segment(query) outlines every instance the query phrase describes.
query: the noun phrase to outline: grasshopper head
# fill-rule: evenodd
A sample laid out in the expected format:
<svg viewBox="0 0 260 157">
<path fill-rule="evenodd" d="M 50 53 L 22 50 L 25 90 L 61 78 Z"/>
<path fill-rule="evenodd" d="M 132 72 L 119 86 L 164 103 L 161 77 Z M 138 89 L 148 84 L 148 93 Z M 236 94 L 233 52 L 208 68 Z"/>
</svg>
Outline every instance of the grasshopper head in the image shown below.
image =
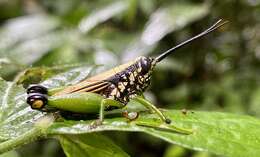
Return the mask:
<svg viewBox="0 0 260 157">
<path fill-rule="evenodd" d="M 137 59 L 136 63 L 137 62 L 138 69 L 137 69 L 139 74 L 143 76 L 150 73 L 152 70 L 154 66 L 154 62 L 155 63 L 153 58 L 148 57 L 144 57 L 142 56 L 138 58 Z"/>
<path fill-rule="evenodd" d="M 144 57 L 142 56 L 136 59 L 136 71 L 137 75 L 135 79 L 137 80 L 139 85 L 140 85 L 140 89 L 139 90 L 137 86 L 137 90 L 142 91 L 144 91 L 150 84 L 151 77 L 153 69 L 156 63 L 153 58 L 148 57 Z"/>
</svg>

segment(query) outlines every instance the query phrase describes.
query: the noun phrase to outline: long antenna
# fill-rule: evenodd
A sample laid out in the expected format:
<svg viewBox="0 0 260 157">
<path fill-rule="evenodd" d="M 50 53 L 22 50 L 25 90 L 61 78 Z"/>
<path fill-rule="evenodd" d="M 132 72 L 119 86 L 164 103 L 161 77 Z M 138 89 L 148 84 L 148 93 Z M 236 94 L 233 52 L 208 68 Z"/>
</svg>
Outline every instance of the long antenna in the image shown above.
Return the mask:
<svg viewBox="0 0 260 157">
<path fill-rule="evenodd" d="M 225 24 L 229 22 L 227 21 L 222 22 L 222 19 L 219 20 L 214 24 L 206 30 L 195 36 L 185 41 L 170 49 L 169 49 L 157 57 L 156 56 L 155 61 L 156 63 L 159 62 L 169 55 L 174 51 L 183 46 L 201 37 L 212 32 Z"/>
</svg>

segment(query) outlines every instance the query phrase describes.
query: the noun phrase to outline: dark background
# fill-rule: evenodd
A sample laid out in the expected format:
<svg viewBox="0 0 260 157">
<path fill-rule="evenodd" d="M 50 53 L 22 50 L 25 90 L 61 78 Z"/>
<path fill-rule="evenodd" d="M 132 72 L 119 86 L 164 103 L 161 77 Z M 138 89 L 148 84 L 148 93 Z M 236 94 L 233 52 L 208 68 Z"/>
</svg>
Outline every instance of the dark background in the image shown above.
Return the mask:
<svg viewBox="0 0 260 157">
<path fill-rule="evenodd" d="M 120 1 L 102 0 L 94 1 L 34 0 L 1 0 L 0 8 L 0 76 L 7 80 L 12 80 L 21 71 L 31 66 L 47 66 L 67 65 L 79 63 L 103 64 L 107 67 L 112 67 L 141 55 L 150 56 L 156 56 L 180 42 L 202 31 L 221 18 L 230 22 L 215 32 L 179 50 L 158 65 L 154 71 L 151 88 L 144 94 L 159 107 L 179 109 L 215 111 L 252 115 L 256 117 L 260 116 L 260 32 L 260 1 L 254 0 L 199 1 L 191 0 L 136 0 Z M 191 151 L 168 143 L 147 135 L 139 133 L 122 133 L 106 132 L 113 140 L 132 156 L 197 157 L 213 157 L 214 155 L 208 153 Z M 42 157 L 65 156 L 56 140 L 43 140 L 20 148 L 14 156 L 29 157 L 38 156 Z"/>
</svg>

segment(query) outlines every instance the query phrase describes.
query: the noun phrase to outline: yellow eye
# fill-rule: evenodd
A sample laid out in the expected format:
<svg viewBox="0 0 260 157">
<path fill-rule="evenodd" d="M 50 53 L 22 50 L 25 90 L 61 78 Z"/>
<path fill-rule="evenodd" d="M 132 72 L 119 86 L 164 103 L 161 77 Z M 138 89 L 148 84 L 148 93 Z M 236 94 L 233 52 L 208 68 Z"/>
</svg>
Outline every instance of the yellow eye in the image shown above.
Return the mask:
<svg viewBox="0 0 260 157">
<path fill-rule="evenodd" d="M 42 108 L 44 104 L 42 100 L 37 100 L 33 102 L 32 107 L 32 108 L 37 109 L 41 109 Z"/>
</svg>

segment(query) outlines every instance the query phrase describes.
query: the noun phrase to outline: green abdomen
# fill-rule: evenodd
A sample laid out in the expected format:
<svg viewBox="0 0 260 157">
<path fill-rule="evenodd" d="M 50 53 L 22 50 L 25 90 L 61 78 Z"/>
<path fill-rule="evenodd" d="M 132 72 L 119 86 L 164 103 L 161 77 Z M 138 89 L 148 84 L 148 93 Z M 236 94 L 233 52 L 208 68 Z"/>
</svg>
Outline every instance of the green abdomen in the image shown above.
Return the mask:
<svg viewBox="0 0 260 157">
<path fill-rule="evenodd" d="M 98 113 L 98 110 L 99 112 L 101 102 L 104 98 L 100 95 L 94 93 L 90 93 L 86 92 L 87 93 L 78 93 L 65 95 L 59 96 L 53 96 L 48 99 L 48 106 L 53 107 L 60 110 L 69 111 L 77 113 Z"/>
</svg>

